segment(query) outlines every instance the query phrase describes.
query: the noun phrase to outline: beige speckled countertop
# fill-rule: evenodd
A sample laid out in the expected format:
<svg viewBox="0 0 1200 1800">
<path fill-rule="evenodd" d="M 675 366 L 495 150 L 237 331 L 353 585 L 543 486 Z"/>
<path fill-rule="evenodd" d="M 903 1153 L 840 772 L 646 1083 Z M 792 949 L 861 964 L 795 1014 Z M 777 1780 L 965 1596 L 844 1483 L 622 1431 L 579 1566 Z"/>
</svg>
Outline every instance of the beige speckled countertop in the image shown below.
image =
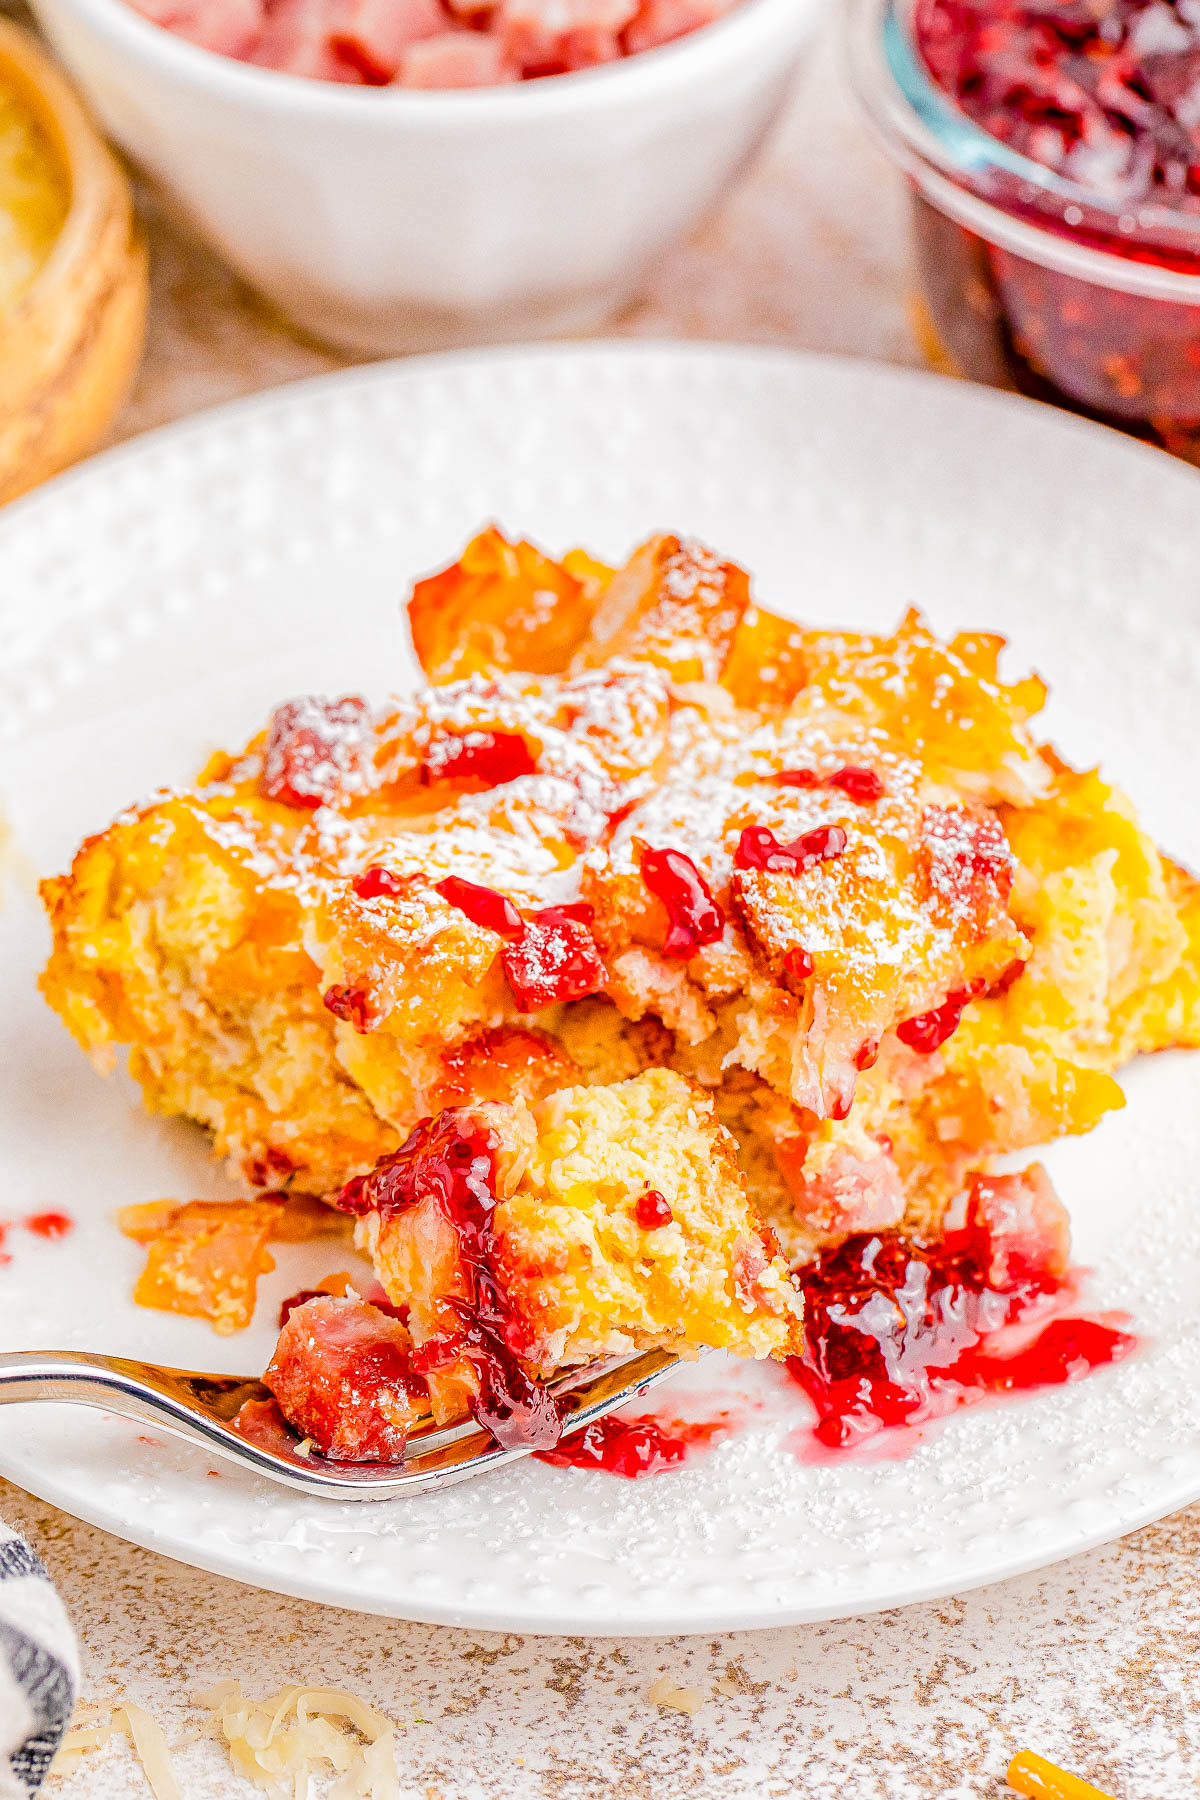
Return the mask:
<svg viewBox="0 0 1200 1800">
<path fill-rule="evenodd" d="M 0 1511 L 31 1538 L 57 1578 L 84 1643 L 86 1697 L 105 1704 L 125 1698 L 147 1707 L 177 1741 L 197 1722 L 187 1696 L 232 1673 L 257 1694 L 291 1681 L 348 1684 L 399 1723 L 405 1792 L 418 1800 L 527 1796 L 556 1800 L 673 1800 L 677 1796 L 805 1796 L 807 1800 L 965 1800 L 1006 1794 L 1001 1773 L 1015 1748 L 1032 1745 L 1125 1800 L 1186 1800 L 1200 1785 L 1200 1507 L 1053 1569 L 963 1597 L 855 1621 L 717 1638 L 638 1640 L 527 1639 L 381 1621 L 242 1588 L 133 1549 L 5 1487 Z M 615 326 L 622 333 L 744 339 L 918 362 L 906 320 L 902 194 L 857 121 L 826 41 L 776 144 L 720 218 L 663 265 L 646 303 Z M 220 266 L 167 230 L 147 207 L 154 251 L 155 299 L 148 364 L 118 433 L 121 437 L 239 393 L 337 366 L 339 360 L 274 326 Z M 51 1787 L 56 1800 L 143 1800 L 150 1792 L 123 1744 L 115 1744 Z M 252 1794 L 210 1742 L 183 1747 L 175 1757 L 183 1800 L 231 1800 Z M 655 1707 L 646 1693 L 660 1674 L 698 1691 L 703 1703 L 692 1716 Z"/>
</svg>

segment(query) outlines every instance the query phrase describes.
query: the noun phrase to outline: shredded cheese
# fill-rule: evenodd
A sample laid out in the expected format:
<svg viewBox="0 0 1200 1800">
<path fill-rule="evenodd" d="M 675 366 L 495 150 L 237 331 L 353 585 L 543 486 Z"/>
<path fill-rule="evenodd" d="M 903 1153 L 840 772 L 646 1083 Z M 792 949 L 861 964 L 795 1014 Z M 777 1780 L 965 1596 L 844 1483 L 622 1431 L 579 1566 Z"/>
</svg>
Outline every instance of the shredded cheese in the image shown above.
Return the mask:
<svg viewBox="0 0 1200 1800">
<path fill-rule="evenodd" d="M 311 1800 L 313 1778 L 333 1770 L 333 1785 L 324 1790 L 327 1800 L 401 1800 L 395 1749 L 395 1729 L 391 1721 L 346 1690 L 297 1686 L 285 1688 L 261 1701 L 246 1698 L 236 1680 L 226 1680 L 193 1699 L 208 1715 L 207 1734 L 223 1742 L 233 1768 L 274 1800 Z M 88 1752 L 105 1747 L 115 1737 L 126 1736 L 141 1764 L 155 1800 L 182 1800 L 162 1727 L 143 1709 L 128 1702 L 104 1718 L 100 1708 L 82 1702 L 60 1746 L 52 1771 L 61 1777 L 73 1774 Z M 181 1739 L 181 1744 L 194 1742 L 203 1734 L 194 1732 Z"/>
<path fill-rule="evenodd" d="M 227 1681 L 196 1697 L 196 1703 L 210 1713 L 210 1731 L 225 1742 L 232 1766 L 275 1800 L 309 1800 L 312 1779 L 321 1763 L 328 1764 L 336 1777 L 327 1800 L 401 1800 L 395 1753 L 395 1729 L 390 1720 L 345 1690 L 291 1686 L 259 1702 L 244 1696 L 237 1681 Z"/>
<path fill-rule="evenodd" d="M 175 1777 L 165 1736 L 162 1729 L 152 1717 L 140 1707 L 127 1703 L 116 1716 L 127 1730 L 135 1752 L 141 1762 L 155 1800 L 181 1800 L 180 1791 Z"/>
<path fill-rule="evenodd" d="M 52 1768 L 53 1774 L 64 1777 L 73 1774 L 89 1751 L 102 1748 L 116 1735 L 117 1729 L 111 1716 L 106 1720 L 101 1718 L 100 1709 L 89 1703 L 82 1702 L 77 1705 L 73 1720 L 61 1740 Z"/>
<path fill-rule="evenodd" d="M 690 1715 L 697 1713 L 704 1703 L 704 1697 L 700 1690 L 679 1685 L 666 1676 L 662 1676 L 652 1684 L 646 1696 L 651 1704 Z"/>
<path fill-rule="evenodd" d="M 77 1707 L 73 1722 L 62 1738 L 53 1766 L 53 1774 L 64 1777 L 73 1774 L 89 1751 L 103 1748 L 117 1736 L 127 1737 L 140 1762 L 155 1800 L 182 1800 L 166 1740 L 160 1726 L 144 1709 L 129 1703 L 115 1710 L 104 1720 L 98 1707 L 84 1701 Z"/>
</svg>

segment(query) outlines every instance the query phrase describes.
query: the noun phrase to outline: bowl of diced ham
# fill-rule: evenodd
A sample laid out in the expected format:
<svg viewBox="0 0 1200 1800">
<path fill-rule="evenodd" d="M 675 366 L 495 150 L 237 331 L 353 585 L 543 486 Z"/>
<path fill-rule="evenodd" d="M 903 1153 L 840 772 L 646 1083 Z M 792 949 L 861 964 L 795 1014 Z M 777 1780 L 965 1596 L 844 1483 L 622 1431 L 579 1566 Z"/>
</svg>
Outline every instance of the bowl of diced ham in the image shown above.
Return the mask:
<svg viewBox="0 0 1200 1800">
<path fill-rule="evenodd" d="M 115 140 L 243 277 L 304 329 L 343 348 L 377 354 L 589 331 L 636 296 L 656 258 L 714 207 L 760 143 L 786 98 L 822 0 L 32 0 L 41 24 Z"/>
</svg>

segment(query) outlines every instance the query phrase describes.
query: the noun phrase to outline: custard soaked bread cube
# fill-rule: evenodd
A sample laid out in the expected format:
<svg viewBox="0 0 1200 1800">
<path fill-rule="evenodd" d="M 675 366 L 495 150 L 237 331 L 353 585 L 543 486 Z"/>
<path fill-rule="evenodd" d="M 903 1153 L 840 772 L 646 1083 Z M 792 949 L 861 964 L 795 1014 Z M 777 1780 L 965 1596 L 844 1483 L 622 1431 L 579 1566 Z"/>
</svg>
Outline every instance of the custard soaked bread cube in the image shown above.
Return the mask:
<svg viewBox="0 0 1200 1800">
<path fill-rule="evenodd" d="M 403 1147 L 345 1192 L 341 1204 L 358 1215 L 380 1279 L 393 1304 L 407 1307 L 417 1369 L 428 1381 L 436 1416 L 449 1419 L 469 1407 L 503 1441 L 552 1443 L 557 1429 L 551 1406 L 535 1383 L 561 1369 L 641 1348 L 665 1346 L 686 1354 L 708 1345 L 752 1357 L 791 1355 L 801 1344 L 801 1299 L 771 1234 L 747 1200 L 732 1141 L 716 1120 L 710 1097 L 669 1070 L 655 1068 L 616 1086 L 563 1089 L 530 1109 L 522 1102 L 453 1109 L 421 1124 Z"/>
<path fill-rule="evenodd" d="M 311 910 L 307 896 L 320 870 L 310 852 L 312 814 L 221 783 L 192 796 L 167 797 L 123 814 L 107 831 L 84 841 L 68 873 L 42 883 L 55 941 L 41 984 L 43 993 L 99 1068 L 111 1068 L 118 1045 L 130 1045 L 129 1065 L 151 1111 L 192 1117 L 213 1132 L 215 1147 L 251 1185 L 270 1188 L 297 1177 L 299 1187 L 325 1193 L 398 1142 L 397 1134 L 337 1068 L 335 1018 L 323 1002 L 319 973 L 303 944 Z"/>
<path fill-rule="evenodd" d="M 735 563 L 726 562 L 695 540 L 660 534 L 639 548 L 624 568 L 612 575 L 601 596 L 587 635 L 576 652 L 573 667 L 596 668 L 615 660 L 644 661 L 665 669 L 677 683 L 715 681 L 726 662 L 735 635 L 750 603 L 749 579 Z"/>
<path fill-rule="evenodd" d="M 1007 907 L 1014 867 L 1002 827 L 987 807 L 959 802 L 925 777 L 920 764 L 874 734 L 801 715 L 748 729 L 742 718 L 702 717 L 694 705 L 675 714 L 671 765 L 651 793 L 634 804 L 605 841 L 584 857 L 582 888 L 609 971 L 608 994 L 631 1019 L 653 1014 L 692 1047 L 710 1046 L 708 1080 L 729 1067 L 747 1068 L 817 1118 L 845 1116 L 853 1100 L 857 1078 L 887 1034 L 990 987 L 1027 949 Z"/>
<path fill-rule="evenodd" d="M 599 597 L 611 571 L 578 550 L 557 563 L 526 540 L 511 542 L 493 525 L 475 536 L 451 566 L 414 584 L 408 610 L 413 646 L 431 683 L 452 682 L 474 674 L 516 669 L 542 674 L 561 672 L 587 631 Z"/>
</svg>

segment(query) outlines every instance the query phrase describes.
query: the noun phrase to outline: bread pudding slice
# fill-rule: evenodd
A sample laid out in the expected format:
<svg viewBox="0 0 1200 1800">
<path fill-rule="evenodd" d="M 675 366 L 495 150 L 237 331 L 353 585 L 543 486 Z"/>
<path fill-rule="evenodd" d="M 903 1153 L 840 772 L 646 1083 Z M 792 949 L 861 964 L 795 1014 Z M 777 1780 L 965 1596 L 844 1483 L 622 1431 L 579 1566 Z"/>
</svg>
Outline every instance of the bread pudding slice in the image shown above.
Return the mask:
<svg viewBox="0 0 1200 1800">
<path fill-rule="evenodd" d="M 405 1144 L 346 1190 L 340 1204 L 355 1213 L 389 1301 L 405 1310 L 414 1345 L 414 1368 L 428 1381 L 435 1417 L 449 1419 L 470 1408 L 501 1442 L 555 1442 L 557 1417 L 539 1382 L 562 1369 L 658 1345 L 691 1355 L 704 1345 L 758 1358 L 796 1353 L 801 1346 L 801 1299 L 773 1237 L 747 1199 L 732 1140 L 717 1121 L 711 1097 L 669 1070 L 654 1068 L 621 1084 L 563 1089 L 530 1108 L 522 1101 L 454 1108 L 420 1124 Z"/>
<path fill-rule="evenodd" d="M 240 753 L 213 758 L 192 793 L 158 796 L 83 845 L 69 873 L 43 884 L 55 938 L 43 990 L 82 1044 L 102 1062 L 123 1044 L 151 1107 L 200 1120 L 251 1186 L 332 1194 L 398 1150 L 419 1118 L 484 1101 L 534 1113 L 557 1092 L 669 1070 L 708 1091 L 733 1135 L 754 1198 L 794 1255 L 888 1219 L 930 1233 L 971 1173 L 995 1155 L 1089 1128 L 1122 1099 L 1113 1074 L 1134 1053 L 1200 1041 L 1200 901 L 1194 880 L 1160 855 L 1117 790 L 1069 767 L 1034 735 L 1043 684 L 1000 677 L 1001 638 L 978 632 L 941 640 L 913 613 L 889 634 L 822 631 L 774 617 L 754 602 L 745 572 L 700 544 L 658 534 L 616 572 L 579 551 L 558 560 L 489 527 L 451 567 L 416 584 L 409 609 L 415 645 L 433 686 L 372 708 L 358 695 L 287 701 Z"/>
</svg>

